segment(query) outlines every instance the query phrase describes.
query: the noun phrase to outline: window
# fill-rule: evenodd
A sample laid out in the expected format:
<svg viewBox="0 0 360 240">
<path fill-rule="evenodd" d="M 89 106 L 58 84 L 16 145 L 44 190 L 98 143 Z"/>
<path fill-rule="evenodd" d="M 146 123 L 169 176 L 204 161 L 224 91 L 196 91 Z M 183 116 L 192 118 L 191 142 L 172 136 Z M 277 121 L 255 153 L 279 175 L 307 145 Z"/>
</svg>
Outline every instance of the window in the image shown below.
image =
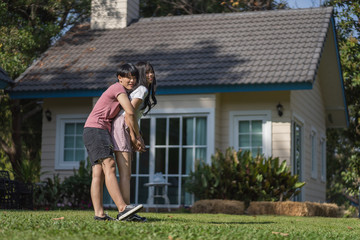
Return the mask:
<svg viewBox="0 0 360 240">
<path fill-rule="evenodd" d="M 190 173 L 194 168 L 196 160 L 203 160 L 210 164 L 210 158 L 213 153 L 214 145 L 214 119 L 213 110 L 199 109 L 185 109 L 187 110 L 176 109 L 177 114 L 164 112 L 160 110 L 155 109 L 145 117 L 140 120 L 140 127 L 147 151 L 144 153 L 134 153 L 132 164 L 131 188 L 130 192 L 131 203 L 140 204 L 147 204 L 150 189 L 144 185 L 152 180 L 152 176 L 157 172 L 161 172 L 165 178 L 171 185 L 167 187 L 170 205 L 177 208 L 181 205 L 190 205 L 194 202 L 193 195 L 185 192 L 184 185 Z M 160 198 L 155 198 L 154 202 L 151 202 L 149 206 L 165 204 L 164 200 Z M 113 204 L 110 198 L 105 191 L 104 200 L 104 204 L 109 205 Z"/>
<path fill-rule="evenodd" d="M 318 165 L 317 158 L 317 146 L 316 135 L 316 131 L 313 129 L 311 132 L 310 139 L 311 137 L 311 177 L 315 179 L 317 178 L 317 163 Z"/>
<path fill-rule="evenodd" d="M 321 179 L 322 181 L 326 181 L 326 140 L 324 136 L 321 139 L 321 144 L 320 142 L 321 146 Z"/>
<path fill-rule="evenodd" d="M 154 139 L 148 147 L 147 153 L 137 155 L 136 161 L 132 161 L 137 165 L 133 167 L 132 178 L 132 202 L 141 203 L 146 203 L 149 188 L 143 187 L 144 183 L 151 181 L 151 177 L 154 173 L 161 172 L 167 181 L 172 184 L 168 188 L 168 195 L 170 200 L 170 204 L 179 205 L 192 205 L 192 196 L 184 191 L 183 186 L 190 172 L 194 170 L 194 166 L 195 160 L 207 161 L 207 117 L 203 116 L 159 116 L 141 120 L 140 127 L 146 139 Z M 155 199 L 154 204 L 164 204 L 162 199 Z"/>
<path fill-rule="evenodd" d="M 293 153 L 292 152 L 293 158 L 293 163 L 292 170 L 294 175 L 299 175 L 299 177 L 298 181 L 301 182 L 303 178 L 302 173 L 303 145 L 302 141 L 303 129 L 303 124 L 298 121 L 294 121 L 293 123 L 292 136 L 293 145 L 292 149 Z M 298 195 L 294 197 L 294 201 L 302 201 L 303 190 L 302 192 Z"/>
<path fill-rule="evenodd" d="M 263 154 L 266 156 L 271 156 L 271 123 L 270 121 L 271 117 L 269 111 L 248 111 L 250 112 L 242 111 L 230 112 L 230 144 L 237 150 L 239 149 L 251 151 L 254 157 L 258 154 Z"/>
<path fill-rule="evenodd" d="M 56 146 L 55 169 L 71 169 L 79 167 L 79 162 L 83 160 L 86 161 L 87 153 L 83 143 L 83 130 L 87 115 L 58 115 L 57 118 L 56 136 L 57 136 L 56 142 Z"/>
</svg>

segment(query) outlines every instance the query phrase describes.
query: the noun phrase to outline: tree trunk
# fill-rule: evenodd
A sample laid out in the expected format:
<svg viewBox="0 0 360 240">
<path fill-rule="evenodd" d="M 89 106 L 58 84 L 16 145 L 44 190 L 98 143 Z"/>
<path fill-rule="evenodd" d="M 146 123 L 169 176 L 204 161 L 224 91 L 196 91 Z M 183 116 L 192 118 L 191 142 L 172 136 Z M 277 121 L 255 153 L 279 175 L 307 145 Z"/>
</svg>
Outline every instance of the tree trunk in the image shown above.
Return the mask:
<svg viewBox="0 0 360 240">
<path fill-rule="evenodd" d="M 21 170 L 22 152 L 22 143 L 21 132 L 22 114 L 20 102 L 20 100 L 11 100 L 12 123 L 12 131 L 11 138 L 12 142 L 10 144 L 10 151 L 8 154 L 14 173 L 15 179 L 19 179 L 19 177 L 21 173 L 20 168 Z"/>
</svg>

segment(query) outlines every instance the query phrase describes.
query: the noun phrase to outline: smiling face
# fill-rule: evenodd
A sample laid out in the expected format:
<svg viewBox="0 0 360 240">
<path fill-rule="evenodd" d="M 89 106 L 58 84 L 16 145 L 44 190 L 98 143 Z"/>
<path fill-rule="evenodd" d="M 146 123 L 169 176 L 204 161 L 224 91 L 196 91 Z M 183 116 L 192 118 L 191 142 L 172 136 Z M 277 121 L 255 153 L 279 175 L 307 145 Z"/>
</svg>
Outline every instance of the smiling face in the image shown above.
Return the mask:
<svg viewBox="0 0 360 240">
<path fill-rule="evenodd" d="M 122 76 L 118 75 L 118 79 L 120 84 L 123 85 L 124 88 L 128 90 L 132 90 L 136 84 L 136 78 L 135 76 L 131 76 L 131 75 L 124 77 L 120 77 Z"/>
<path fill-rule="evenodd" d="M 154 76 L 154 72 L 150 71 L 148 72 L 146 72 L 146 77 L 147 83 L 149 86 L 152 82 L 153 84 Z"/>
</svg>

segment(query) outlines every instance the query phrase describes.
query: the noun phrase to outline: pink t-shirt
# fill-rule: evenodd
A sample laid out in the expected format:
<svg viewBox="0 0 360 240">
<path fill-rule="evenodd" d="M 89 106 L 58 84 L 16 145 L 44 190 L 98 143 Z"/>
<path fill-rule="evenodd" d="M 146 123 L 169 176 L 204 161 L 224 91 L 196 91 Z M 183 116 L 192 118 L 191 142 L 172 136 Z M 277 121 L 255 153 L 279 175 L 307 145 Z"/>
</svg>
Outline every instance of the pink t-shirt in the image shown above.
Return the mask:
<svg viewBox="0 0 360 240">
<path fill-rule="evenodd" d="M 118 114 L 121 109 L 121 107 L 117 99 L 118 95 L 122 93 L 127 94 L 124 87 L 118 82 L 109 87 L 101 96 L 98 100 L 93 109 L 88 117 L 84 127 L 88 127 L 99 128 L 111 131 L 111 125 L 112 121 Z"/>
</svg>

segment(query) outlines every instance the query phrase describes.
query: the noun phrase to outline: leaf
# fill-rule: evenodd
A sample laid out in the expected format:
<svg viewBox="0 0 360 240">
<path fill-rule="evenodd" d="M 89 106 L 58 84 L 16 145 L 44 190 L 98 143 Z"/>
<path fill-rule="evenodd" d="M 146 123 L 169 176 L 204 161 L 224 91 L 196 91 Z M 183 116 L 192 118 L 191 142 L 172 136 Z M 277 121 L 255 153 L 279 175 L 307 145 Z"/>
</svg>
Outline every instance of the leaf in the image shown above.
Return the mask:
<svg viewBox="0 0 360 240">
<path fill-rule="evenodd" d="M 283 236 L 289 236 L 289 234 L 287 233 L 276 232 L 272 232 L 272 234 L 275 234 Z"/>
<path fill-rule="evenodd" d="M 296 184 L 295 182 L 294 188 L 300 188 L 302 187 L 307 183 L 303 182 L 297 182 Z"/>
</svg>

